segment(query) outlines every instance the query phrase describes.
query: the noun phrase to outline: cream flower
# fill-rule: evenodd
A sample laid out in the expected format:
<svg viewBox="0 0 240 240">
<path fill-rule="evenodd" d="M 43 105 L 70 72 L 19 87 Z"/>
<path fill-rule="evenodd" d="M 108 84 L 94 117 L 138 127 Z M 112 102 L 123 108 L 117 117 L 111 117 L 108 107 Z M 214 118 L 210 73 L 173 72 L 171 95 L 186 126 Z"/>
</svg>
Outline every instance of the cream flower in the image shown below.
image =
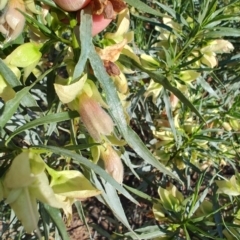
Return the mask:
<svg viewBox="0 0 240 240">
<path fill-rule="evenodd" d="M 26 231 L 26 232 L 30 233 L 37 228 L 39 217 L 37 205 L 37 200 L 56 208 L 62 208 L 62 203 L 58 201 L 52 189 L 49 185 L 48 178 L 45 172 L 45 164 L 39 155 L 27 151 L 21 153 L 13 159 L 13 161 L 10 167 L 6 173 L 3 179 L 4 198 L 6 198 L 6 203 L 8 203 L 14 211 L 19 220 L 21 221 Z"/>
<path fill-rule="evenodd" d="M 221 39 L 215 39 L 217 40 L 210 41 L 205 47 L 201 48 L 200 52 L 204 55 L 203 56 L 201 59 L 201 62 L 211 68 L 217 66 L 217 61 L 216 54 L 219 53 L 230 53 L 234 48 L 232 44 L 229 41 Z"/>
</svg>

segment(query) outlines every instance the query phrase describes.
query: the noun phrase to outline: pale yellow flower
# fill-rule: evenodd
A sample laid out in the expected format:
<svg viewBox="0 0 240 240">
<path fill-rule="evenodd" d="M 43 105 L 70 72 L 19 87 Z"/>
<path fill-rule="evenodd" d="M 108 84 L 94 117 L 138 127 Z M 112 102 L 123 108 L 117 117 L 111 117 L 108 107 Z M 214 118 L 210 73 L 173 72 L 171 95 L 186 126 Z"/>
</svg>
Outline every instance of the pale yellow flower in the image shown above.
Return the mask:
<svg viewBox="0 0 240 240">
<path fill-rule="evenodd" d="M 201 62 L 207 66 L 211 68 L 217 66 L 217 61 L 216 54 L 219 53 L 230 53 L 234 48 L 232 44 L 229 41 L 221 39 L 215 39 L 217 40 L 210 41 L 207 45 L 202 48 L 201 49 L 200 51 L 203 55 L 202 59 L 201 57 Z"/>
<path fill-rule="evenodd" d="M 30 233 L 37 228 L 39 217 L 37 204 L 37 200 L 56 208 L 62 208 L 62 203 L 57 200 L 53 191 L 49 184 L 48 178 L 45 172 L 45 164 L 39 155 L 27 151 L 21 153 L 13 159 L 12 163 L 10 167 L 6 173 L 3 178 L 3 182 L 4 198 L 6 198 L 6 203 L 8 203 L 14 211 L 19 220 L 21 221 L 26 231 L 26 232 Z"/>
</svg>

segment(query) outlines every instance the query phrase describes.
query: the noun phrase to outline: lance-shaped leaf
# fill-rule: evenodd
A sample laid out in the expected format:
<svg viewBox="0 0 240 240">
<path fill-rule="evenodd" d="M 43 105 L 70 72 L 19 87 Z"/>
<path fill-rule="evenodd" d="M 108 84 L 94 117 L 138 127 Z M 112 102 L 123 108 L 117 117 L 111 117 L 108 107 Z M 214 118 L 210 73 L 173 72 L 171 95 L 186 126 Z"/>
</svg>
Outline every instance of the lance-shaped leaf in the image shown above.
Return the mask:
<svg viewBox="0 0 240 240">
<path fill-rule="evenodd" d="M 5 102 L 15 97 L 15 92 L 10 85 L 2 75 L 0 73 L 0 96 Z M 11 66 L 8 66 L 12 71 L 15 75 L 18 80 L 20 79 L 21 75 L 21 74 L 20 70 L 16 67 L 9 65 Z"/>
</svg>

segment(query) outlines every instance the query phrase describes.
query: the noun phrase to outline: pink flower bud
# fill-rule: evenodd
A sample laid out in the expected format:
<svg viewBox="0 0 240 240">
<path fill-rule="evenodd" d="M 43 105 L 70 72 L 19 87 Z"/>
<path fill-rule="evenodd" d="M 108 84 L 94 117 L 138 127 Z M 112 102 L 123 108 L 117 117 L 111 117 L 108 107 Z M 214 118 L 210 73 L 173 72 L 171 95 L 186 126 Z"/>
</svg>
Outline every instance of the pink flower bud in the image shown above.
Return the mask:
<svg viewBox="0 0 240 240">
<path fill-rule="evenodd" d="M 96 100 L 88 96 L 88 95 L 84 93 L 80 95 L 79 100 L 79 113 L 82 121 L 91 136 L 95 141 L 100 142 L 101 140 L 101 135 L 110 135 L 110 134 L 113 130 L 114 125 L 112 120 L 110 116 L 107 114 Z"/>
<path fill-rule="evenodd" d="M 67 11 L 76 11 L 81 9 L 85 7 L 91 0 L 54 0 L 55 3 L 64 10 Z"/>
<path fill-rule="evenodd" d="M 105 169 L 118 183 L 122 184 L 124 172 L 124 170 L 122 162 L 119 156 L 115 150 L 109 145 L 108 144 L 104 144 L 104 146 L 101 146 L 100 151 L 101 151 L 101 155 L 100 156 L 104 163 Z"/>
<path fill-rule="evenodd" d="M 94 36 L 101 32 L 102 31 L 111 23 L 112 19 L 108 19 L 104 18 L 103 14 L 99 15 L 93 15 L 92 17 L 93 21 L 92 32 L 92 36 Z"/>
</svg>

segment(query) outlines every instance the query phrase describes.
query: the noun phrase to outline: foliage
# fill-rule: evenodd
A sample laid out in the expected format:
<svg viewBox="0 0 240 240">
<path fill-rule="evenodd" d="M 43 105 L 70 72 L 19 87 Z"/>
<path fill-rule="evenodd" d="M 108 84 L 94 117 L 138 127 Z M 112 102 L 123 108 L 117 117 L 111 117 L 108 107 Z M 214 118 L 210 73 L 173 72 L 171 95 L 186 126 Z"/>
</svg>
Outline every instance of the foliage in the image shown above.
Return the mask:
<svg viewBox="0 0 240 240">
<path fill-rule="evenodd" d="M 71 224 L 73 203 L 79 211 L 80 201 L 94 196 L 112 211 L 113 215 L 124 228 L 107 233 L 95 228 L 108 238 L 153 239 L 238 239 L 240 222 L 239 203 L 240 188 L 239 165 L 239 133 L 240 129 L 239 66 L 239 0 L 175 1 L 171 0 L 153 1 L 127 0 L 87 1 L 82 5 L 73 5 L 68 1 L 5 0 L 0 3 L 0 37 L 1 41 L 0 80 L 1 113 L 0 130 L 0 200 L 5 202 L 4 212 L 7 217 L 15 216 L 25 228 L 19 235 L 33 232 L 37 238 L 48 239 L 53 228 L 56 238 L 69 239 L 65 226 Z M 127 216 L 126 206 L 122 204 L 122 197 L 137 205 L 142 201 L 149 206 L 148 220 L 139 228 L 132 227 Z M 129 186 L 125 176 L 133 176 L 137 179 L 143 179 L 144 188 Z M 149 187 L 154 191 L 149 193 Z"/>
</svg>

